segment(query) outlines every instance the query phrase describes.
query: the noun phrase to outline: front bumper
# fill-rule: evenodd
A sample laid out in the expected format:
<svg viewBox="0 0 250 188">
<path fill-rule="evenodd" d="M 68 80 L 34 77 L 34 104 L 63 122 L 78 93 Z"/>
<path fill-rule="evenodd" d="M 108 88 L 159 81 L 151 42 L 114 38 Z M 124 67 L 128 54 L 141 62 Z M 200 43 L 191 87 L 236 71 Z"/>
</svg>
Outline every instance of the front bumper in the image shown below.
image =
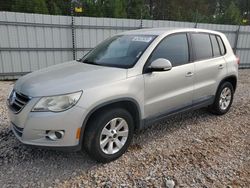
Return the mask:
<svg viewBox="0 0 250 188">
<path fill-rule="evenodd" d="M 82 127 L 85 116 L 86 110 L 78 106 L 75 106 L 68 110 L 63 112 L 53 113 L 55 112 L 30 112 L 36 102 L 40 99 L 34 97 L 22 110 L 22 111 L 16 114 L 9 108 L 9 115 L 11 123 L 11 127 L 16 137 L 23 143 L 29 145 L 47 147 L 51 147 L 60 149 L 69 148 L 73 150 L 81 149 L 81 144 L 79 138 L 77 138 L 77 130 Z M 47 131 L 55 131 L 60 130 L 64 130 L 64 136 L 60 139 L 56 140 L 52 140 L 47 137 Z"/>
</svg>

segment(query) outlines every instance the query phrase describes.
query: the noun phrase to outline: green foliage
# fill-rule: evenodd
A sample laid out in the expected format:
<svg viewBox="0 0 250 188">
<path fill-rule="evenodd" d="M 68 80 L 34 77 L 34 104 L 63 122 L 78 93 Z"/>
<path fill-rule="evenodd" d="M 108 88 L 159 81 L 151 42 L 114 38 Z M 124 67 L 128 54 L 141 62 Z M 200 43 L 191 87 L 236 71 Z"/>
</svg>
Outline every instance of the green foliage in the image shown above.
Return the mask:
<svg viewBox="0 0 250 188">
<path fill-rule="evenodd" d="M 249 24 L 250 16 L 250 0 L 213 0 L 215 1 L 207 0 L 73 0 L 74 3 L 70 0 L 0 0 L 0 11 L 9 11 L 48 14 L 63 15 L 71 15 L 71 6 L 83 7 L 83 13 L 75 13 L 75 16 L 109 17 L 121 18 L 146 19 L 171 20 L 182 21 L 212 23 L 233 24 L 238 24 L 242 22 L 243 18 L 249 22 L 243 24 Z"/>
<path fill-rule="evenodd" d="M 216 15 L 216 19 L 214 21 L 215 23 L 224 24 L 236 24 L 236 25 L 241 23 L 241 20 L 242 18 L 240 10 L 233 1 L 231 1 L 229 6 L 227 7 L 222 7 L 223 9 L 219 12 Z"/>
<path fill-rule="evenodd" d="M 61 9 L 55 1 L 48 0 L 47 2 L 47 6 L 50 14 L 55 15 L 61 15 L 62 14 L 62 10 Z"/>
<path fill-rule="evenodd" d="M 35 13 L 48 14 L 48 11 L 47 6 L 45 0 L 33 0 L 33 2 L 32 6 Z"/>
<path fill-rule="evenodd" d="M 121 0 L 113 0 L 112 5 L 113 3 L 113 16 L 117 18 L 126 18 L 127 16 L 125 7 L 126 7 L 125 1 Z"/>
<path fill-rule="evenodd" d="M 11 11 L 11 6 L 13 2 L 13 0 L 8 0 L 8 2 L 5 1 L 7 0 L 0 0 L 0 11 Z"/>
<path fill-rule="evenodd" d="M 140 19 L 141 18 L 147 18 L 148 12 L 147 14 L 147 9 L 145 5 L 145 1 L 143 0 L 129 0 L 127 4 L 127 10 L 128 18 Z"/>
<path fill-rule="evenodd" d="M 229 4 L 231 5 L 226 9 L 224 16 L 224 23 L 229 24 L 240 24 L 241 20 L 241 18 L 240 9 L 236 6 L 234 2 L 233 1 Z"/>
<path fill-rule="evenodd" d="M 12 7 L 12 11 L 21 12 L 36 13 L 47 14 L 49 13 L 47 8 L 47 4 L 46 4 L 45 0 L 31 0 L 27 1 L 23 0 L 16 0 L 15 2 L 14 0 Z"/>
</svg>

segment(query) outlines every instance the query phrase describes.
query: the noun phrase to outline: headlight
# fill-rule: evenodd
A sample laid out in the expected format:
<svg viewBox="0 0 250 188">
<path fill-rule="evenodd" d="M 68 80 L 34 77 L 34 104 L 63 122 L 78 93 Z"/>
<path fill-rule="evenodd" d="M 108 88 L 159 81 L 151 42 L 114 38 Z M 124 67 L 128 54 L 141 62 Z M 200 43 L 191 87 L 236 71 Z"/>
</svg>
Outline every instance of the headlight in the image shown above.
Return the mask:
<svg viewBox="0 0 250 188">
<path fill-rule="evenodd" d="M 9 90 L 11 91 L 9 91 L 7 99 L 9 99 L 12 94 L 14 90 L 13 88 L 11 89 Z"/>
<path fill-rule="evenodd" d="M 72 107 L 77 103 L 81 96 L 82 92 L 83 91 L 78 92 L 69 94 L 55 96 L 45 97 L 41 98 L 36 104 L 33 108 L 32 111 L 37 112 L 48 112 L 46 111 L 59 112 L 64 111 L 71 108 Z"/>
</svg>

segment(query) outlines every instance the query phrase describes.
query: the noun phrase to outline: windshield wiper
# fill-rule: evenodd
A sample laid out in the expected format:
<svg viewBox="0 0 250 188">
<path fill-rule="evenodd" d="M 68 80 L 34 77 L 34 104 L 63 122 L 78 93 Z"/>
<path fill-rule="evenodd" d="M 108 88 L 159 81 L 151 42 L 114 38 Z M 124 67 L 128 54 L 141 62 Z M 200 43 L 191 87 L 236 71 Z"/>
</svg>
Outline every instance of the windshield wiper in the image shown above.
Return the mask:
<svg viewBox="0 0 250 188">
<path fill-rule="evenodd" d="M 80 58 L 75 60 L 78 62 L 82 62 L 82 59 Z"/>
<path fill-rule="evenodd" d="M 80 62 L 82 62 L 88 64 L 97 65 L 101 65 L 95 62 L 90 61 L 86 59 Z"/>
</svg>

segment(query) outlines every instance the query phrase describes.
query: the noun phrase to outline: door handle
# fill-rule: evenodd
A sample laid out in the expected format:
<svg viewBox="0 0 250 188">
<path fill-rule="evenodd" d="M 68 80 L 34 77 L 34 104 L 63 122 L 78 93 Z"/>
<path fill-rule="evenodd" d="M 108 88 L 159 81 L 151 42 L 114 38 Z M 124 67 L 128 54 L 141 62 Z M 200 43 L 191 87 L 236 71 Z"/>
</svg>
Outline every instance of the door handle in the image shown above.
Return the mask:
<svg viewBox="0 0 250 188">
<path fill-rule="evenodd" d="M 219 69 L 223 69 L 224 67 L 223 63 L 222 65 L 221 63 L 218 67 Z"/>
<path fill-rule="evenodd" d="M 190 77 L 193 76 L 194 73 L 192 72 L 187 72 L 186 75 L 186 77 Z"/>
</svg>

